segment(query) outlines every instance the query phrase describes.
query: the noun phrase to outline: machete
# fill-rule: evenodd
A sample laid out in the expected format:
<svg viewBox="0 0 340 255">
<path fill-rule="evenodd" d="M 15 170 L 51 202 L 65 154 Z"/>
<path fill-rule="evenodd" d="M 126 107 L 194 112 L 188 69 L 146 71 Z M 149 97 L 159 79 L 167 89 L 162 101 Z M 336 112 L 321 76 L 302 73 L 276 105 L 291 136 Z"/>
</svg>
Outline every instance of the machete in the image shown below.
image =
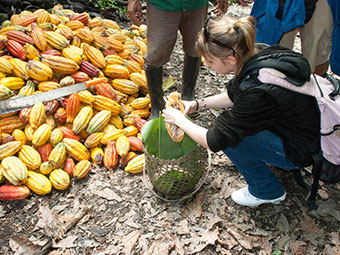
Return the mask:
<svg viewBox="0 0 340 255">
<path fill-rule="evenodd" d="M 18 111 L 24 108 L 30 107 L 39 102 L 44 102 L 59 98 L 65 96 L 84 90 L 94 85 L 101 83 L 105 83 L 109 80 L 104 77 L 100 78 L 96 78 L 92 80 L 83 82 L 53 90 L 49 91 L 28 96 L 21 97 L 19 98 L 0 101 L 0 115 L 13 112 Z"/>
</svg>

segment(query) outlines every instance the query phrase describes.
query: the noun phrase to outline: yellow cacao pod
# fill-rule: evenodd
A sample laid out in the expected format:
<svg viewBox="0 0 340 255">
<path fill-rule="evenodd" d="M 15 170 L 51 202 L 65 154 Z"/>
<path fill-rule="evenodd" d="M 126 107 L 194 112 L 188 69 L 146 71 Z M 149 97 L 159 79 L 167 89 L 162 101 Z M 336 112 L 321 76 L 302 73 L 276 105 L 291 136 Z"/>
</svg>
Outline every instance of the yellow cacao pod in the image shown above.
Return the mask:
<svg viewBox="0 0 340 255">
<path fill-rule="evenodd" d="M 125 130 L 121 129 L 115 129 L 117 130 L 113 130 L 113 131 L 106 134 L 102 137 L 101 142 L 103 144 L 107 144 L 109 140 L 110 141 L 115 141 L 120 137 L 126 134 Z"/>
<path fill-rule="evenodd" d="M 83 51 L 82 49 L 76 46 L 72 45 L 71 45 L 68 47 L 63 49 L 62 52 L 63 57 L 70 59 L 74 61 L 79 65 L 80 65 L 82 61 L 82 57 Z"/>
<path fill-rule="evenodd" d="M 44 35 L 48 44 L 52 47 L 56 49 L 61 50 L 68 46 L 69 46 L 69 41 L 62 35 L 56 32 L 50 31 L 48 31 L 44 33 Z"/>
<path fill-rule="evenodd" d="M 25 84 L 25 82 L 22 78 L 16 77 L 7 77 L 0 80 L 0 85 L 4 86 L 12 90 L 18 90 L 22 88 Z"/>
<path fill-rule="evenodd" d="M 40 173 L 44 174 L 45 175 L 51 174 L 50 173 L 53 169 L 53 164 L 51 162 L 47 161 L 46 161 L 41 164 L 39 169 Z"/>
<path fill-rule="evenodd" d="M 106 110 L 111 112 L 111 115 L 118 115 L 122 110 L 120 105 L 115 101 L 107 97 L 99 95 L 95 95 L 94 98 L 93 107 L 97 110 L 99 111 Z"/>
<path fill-rule="evenodd" d="M 84 145 L 88 148 L 92 148 L 97 146 L 100 145 L 102 137 L 104 136 L 104 133 L 100 132 L 95 132 L 97 133 L 94 133 L 87 137 L 87 138 L 84 143 Z"/>
<path fill-rule="evenodd" d="M 23 130 L 19 129 L 15 129 L 14 131 L 13 129 L 12 136 L 13 136 L 15 141 L 19 141 L 23 144 L 22 145 L 26 144 L 27 139 L 25 134 Z"/>
<path fill-rule="evenodd" d="M 73 122 L 72 130 L 77 134 L 79 133 L 87 127 L 91 119 L 92 119 L 93 113 L 92 107 L 88 106 L 86 106 L 82 108 L 76 116 Z"/>
<path fill-rule="evenodd" d="M 115 89 L 120 91 L 126 94 L 131 95 L 137 93 L 139 90 L 139 88 L 137 84 L 130 80 L 124 79 L 115 79 L 112 81 L 112 85 Z"/>
<path fill-rule="evenodd" d="M 38 102 L 33 106 L 30 114 L 29 119 L 30 126 L 34 129 L 38 128 L 44 121 L 45 117 L 45 107 L 43 103 L 42 102 Z"/>
<path fill-rule="evenodd" d="M 135 109 L 142 109 L 147 107 L 150 103 L 150 99 L 146 97 L 140 97 L 135 99 L 131 102 L 131 106 Z"/>
<path fill-rule="evenodd" d="M 32 147 L 27 145 L 23 145 L 20 150 L 18 154 L 19 158 L 26 166 L 28 170 L 34 170 L 39 168 L 41 164 L 41 159 L 40 155 L 38 151 Z"/>
<path fill-rule="evenodd" d="M 25 181 L 25 185 L 33 192 L 38 195 L 46 195 L 50 193 L 52 189 L 52 185 L 48 178 L 44 175 L 43 174 L 32 171 L 28 171 L 27 180 Z"/>
<path fill-rule="evenodd" d="M 61 130 L 57 128 L 55 128 L 51 133 L 49 140 L 51 145 L 54 147 L 55 146 L 60 142 L 62 142 L 63 138 L 63 134 Z"/>
<path fill-rule="evenodd" d="M 92 162 L 99 165 L 102 164 L 103 160 L 104 152 L 102 148 L 100 147 L 92 147 L 90 151 Z"/>
<path fill-rule="evenodd" d="M 41 62 L 47 65 L 55 72 L 65 74 L 71 74 L 75 72 L 80 68 L 74 60 L 59 56 L 47 55 L 46 56 L 45 54 L 41 56 Z"/>
<path fill-rule="evenodd" d="M 49 176 L 49 179 L 52 184 L 53 187 L 58 190 L 64 190 L 68 188 L 70 184 L 70 178 L 67 172 L 59 168 L 52 171 Z"/>
<path fill-rule="evenodd" d="M 12 72 L 13 68 L 9 61 L 10 60 L 5 59 L 7 58 L 1 57 L 0 58 L 0 72 L 7 74 L 10 74 Z"/>
<path fill-rule="evenodd" d="M 103 53 L 98 49 L 93 46 L 87 45 L 89 44 L 84 44 L 83 49 L 84 53 L 93 65 L 101 69 L 102 67 L 103 69 L 106 65 L 106 62 Z"/>
<path fill-rule="evenodd" d="M 27 168 L 25 165 L 18 157 L 14 156 L 9 156 L 2 160 L 1 165 L 3 174 L 8 181 L 12 184 L 15 185 L 19 185 L 23 184 L 26 180 L 27 176 Z"/>
<path fill-rule="evenodd" d="M 79 161 L 84 160 L 89 160 L 90 156 L 90 154 L 88 150 L 83 144 L 76 140 L 67 138 L 64 138 L 63 141 L 66 147 L 67 152 L 75 159 Z"/>
<path fill-rule="evenodd" d="M 81 91 L 77 93 L 81 102 L 82 103 L 92 105 L 92 104 L 95 100 L 93 95 L 88 90 L 85 90 Z"/>
<path fill-rule="evenodd" d="M 58 168 L 62 167 L 62 166 L 66 159 L 66 147 L 64 143 L 62 142 L 60 142 L 53 148 L 48 158 L 48 161 L 52 163 L 55 169 Z"/>
<path fill-rule="evenodd" d="M 130 143 L 128 137 L 124 135 L 120 136 L 119 136 L 116 141 L 116 148 L 118 155 L 122 157 L 126 156 L 130 149 Z"/>
<path fill-rule="evenodd" d="M 124 125 L 123 126 L 123 122 L 120 116 L 118 115 L 115 115 L 111 116 L 111 117 L 109 122 L 114 125 L 117 129 L 123 129 Z"/>
<path fill-rule="evenodd" d="M 34 132 L 32 138 L 32 144 L 37 145 L 35 146 L 40 146 L 46 143 L 49 139 L 51 134 L 52 128 L 47 124 L 41 124 Z"/>
<path fill-rule="evenodd" d="M 29 76 L 30 77 L 38 81 L 46 81 L 51 80 L 53 76 L 53 72 L 51 68 L 47 65 L 39 61 L 33 60 L 28 61 L 28 62 L 26 66 L 26 70 Z"/>
<path fill-rule="evenodd" d="M 82 160 L 76 164 L 74 169 L 73 172 L 73 177 L 77 179 L 81 179 L 86 177 L 86 175 L 90 172 L 91 168 L 91 164 L 89 160 Z"/>
<path fill-rule="evenodd" d="M 90 121 L 86 129 L 87 133 L 91 134 L 95 132 L 100 131 L 109 121 L 111 117 L 111 111 L 104 110 L 99 112 L 98 112 Z"/>
<path fill-rule="evenodd" d="M 35 59 L 39 57 L 39 52 L 32 44 L 26 43 L 24 46 L 24 53 L 27 58 L 31 60 Z"/>
<path fill-rule="evenodd" d="M 135 174 L 140 173 L 143 171 L 144 167 L 145 160 L 145 156 L 144 153 L 137 156 L 131 160 L 129 162 L 125 168 L 124 171 L 126 172 Z"/>
<path fill-rule="evenodd" d="M 21 149 L 22 145 L 21 141 L 11 141 L 4 144 L 0 145 L 0 160 L 2 160 L 6 158 L 15 154 Z"/>
<path fill-rule="evenodd" d="M 38 90 L 42 92 L 46 92 L 52 90 L 59 89 L 61 87 L 59 83 L 51 81 L 43 81 L 38 84 Z"/>
<path fill-rule="evenodd" d="M 24 132 L 28 141 L 32 141 L 32 137 L 33 137 L 34 130 L 31 126 L 30 124 L 27 124 L 24 129 Z"/>
<path fill-rule="evenodd" d="M 129 77 L 130 72 L 129 72 L 128 68 L 122 65 L 116 64 L 109 64 L 111 65 L 106 65 L 106 66 L 103 70 L 103 71 L 105 74 L 107 76 L 114 79 L 128 79 Z"/>
</svg>

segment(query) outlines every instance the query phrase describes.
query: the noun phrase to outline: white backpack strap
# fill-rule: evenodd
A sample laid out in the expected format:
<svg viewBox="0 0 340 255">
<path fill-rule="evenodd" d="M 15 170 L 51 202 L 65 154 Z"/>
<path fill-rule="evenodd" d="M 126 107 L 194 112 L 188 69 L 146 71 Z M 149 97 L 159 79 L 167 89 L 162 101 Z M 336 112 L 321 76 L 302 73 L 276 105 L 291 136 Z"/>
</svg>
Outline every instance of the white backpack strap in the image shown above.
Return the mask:
<svg viewBox="0 0 340 255">
<path fill-rule="evenodd" d="M 281 72 L 271 68 L 263 68 L 259 70 L 259 74 L 258 79 L 263 83 L 277 85 L 284 88 L 303 94 L 312 96 L 320 94 L 315 83 L 315 81 L 313 77 L 311 80 L 311 82 L 307 82 L 303 85 L 299 87 L 295 85 L 292 84 L 286 80 L 285 79 L 286 76 L 282 73 Z"/>
</svg>

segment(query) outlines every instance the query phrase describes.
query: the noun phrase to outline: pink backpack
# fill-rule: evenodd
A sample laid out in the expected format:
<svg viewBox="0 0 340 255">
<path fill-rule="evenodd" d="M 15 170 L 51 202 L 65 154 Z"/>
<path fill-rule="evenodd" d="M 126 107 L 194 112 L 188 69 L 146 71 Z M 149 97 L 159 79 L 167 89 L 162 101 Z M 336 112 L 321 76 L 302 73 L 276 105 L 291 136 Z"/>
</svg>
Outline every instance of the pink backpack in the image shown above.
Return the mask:
<svg viewBox="0 0 340 255">
<path fill-rule="evenodd" d="M 315 97 L 321 114 L 320 119 L 321 148 L 322 152 L 320 155 L 313 155 L 314 163 L 313 171 L 314 179 L 312 190 L 309 200 L 315 200 L 317 190 L 319 183 L 319 179 L 329 183 L 335 183 L 340 181 L 340 107 L 339 82 L 333 77 L 328 75 L 326 78 L 312 74 L 309 81 L 300 87 L 293 84 L 284 79 L 285 75 L 275 69 L 269 68 L 260 68 L 258 78 L 261 82 L 269 84 L 277 85 L 296 92 Z"/>
</svg>

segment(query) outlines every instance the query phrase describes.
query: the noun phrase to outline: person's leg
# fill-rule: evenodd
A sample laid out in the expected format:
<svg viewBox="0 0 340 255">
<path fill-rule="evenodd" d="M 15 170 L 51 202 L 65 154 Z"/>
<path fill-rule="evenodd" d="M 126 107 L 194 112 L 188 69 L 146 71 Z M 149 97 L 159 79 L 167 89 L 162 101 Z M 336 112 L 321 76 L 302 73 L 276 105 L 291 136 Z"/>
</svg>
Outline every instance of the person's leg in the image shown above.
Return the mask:
<svg viewBox="0 0 340 255">
<path fill-rule="evenodd" d="M 148 43 L 147 52 L 145 56 L 145 68 L 148 90 L 151 102 L 151 113 L 148 119 L 151 119 L 159 117 L 159 113 L 165 106 L 165 101 L 163 98 L 164 95 L 162 87 L 162 80 L 163 76 L 162 67 L 165 63 L 169 61 L 172 52 L 177 38 L 177 33 L 181 15 L 176 12 L 172 12 L 160 11 L 151 4 L 147 4 L 147 37 Z"/>
<path fill-rule="evenodd" d="M 279 43 L 279 44 L 292 50 L 294 47 L 296 36 L 299 30 L 298 28 L 284 34 L 281 39 Z"/>
<path fill-rule="evenodd" d="M 327 0 L 319 0 L 316 4 L 316 8 L 310 21 L 302 27 L 300 32 L 301 38 L 301 44 L 302 54 L 306 57 L 310 64 L 312 70 L 315 74 L 322 75 L 327 72 L 329 65 L 329 59 L 331 51 L 332 46 L 332 42 L 333 20 L 331 11 Z"/>
<path fill-rule="evenodd" d="M 183 41 L 183 49 L 185 53 L 184 60 L 184 65 L 182 75 L 182 84 L 181 95 L 183 100 L 193 100 L 195 97 L 195 87 L 201 63 L 201 58 L 195 50 L 195 44 L 199 33 L 202 29 L 207 15 L 207 6 L 201 9 L 190 11 L 183 13 L 181 20 L 179 29 L 182 35 Z"/>
<path fill-rule="evenodd" d="M 278 179 L 271 171 L 268 165 L 270 165 L 284 169 L 294 169 L 296 168 L 286 157 L 281 139 L 269 131 L 265 130 L 253 136 L 245 137 L 241 143 L 235 147 L 230 147 L 224 150 L 225 153 L 244 177 L 247 183 L 250 194 L 259 199 L 269 200 L 278 198 L 284 195 L 285 191 Z"/>
</svg>

